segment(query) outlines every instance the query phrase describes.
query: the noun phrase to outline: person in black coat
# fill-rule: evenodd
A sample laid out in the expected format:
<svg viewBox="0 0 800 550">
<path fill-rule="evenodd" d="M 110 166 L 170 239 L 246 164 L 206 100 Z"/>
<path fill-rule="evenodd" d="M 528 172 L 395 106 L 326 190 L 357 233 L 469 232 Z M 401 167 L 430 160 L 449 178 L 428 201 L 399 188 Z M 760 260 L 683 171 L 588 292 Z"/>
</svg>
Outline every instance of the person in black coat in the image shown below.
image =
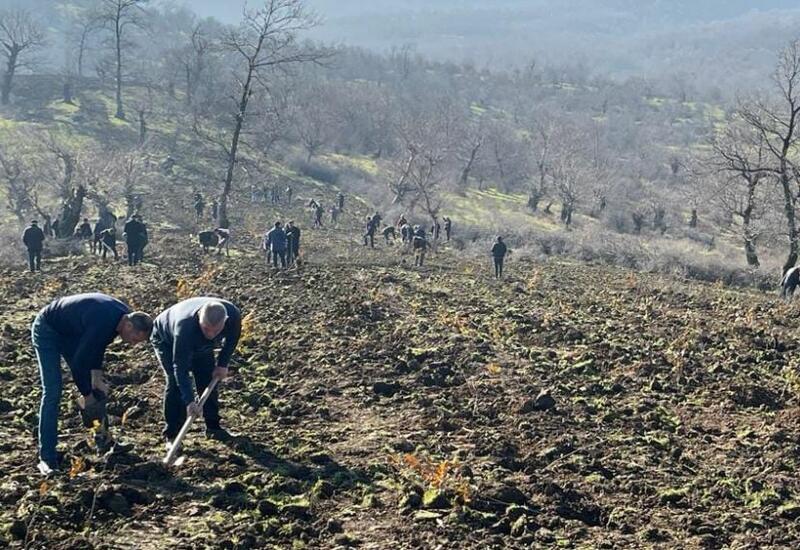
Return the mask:
<svg viewBox="0 0 800 550">
<path fill-rule="evenodd" d="M 30 226 L 23 231 L 22 240 L 28 252 L 30 272 L 41 271 L 41 258 L 45 236 L 41 228 L 39 228 L 37 220 L 32 220 Z"/>
<path fill-rule="evenodd" d="M 506 245 L 503 241 L 502 237 L 498 236 L 495 243 L 491 249 L 491 253 L 494 261 L 495 273 L 495 277 L 499 279 L 502 278 L 504 258 L 508 251 Z"/>
</svg>

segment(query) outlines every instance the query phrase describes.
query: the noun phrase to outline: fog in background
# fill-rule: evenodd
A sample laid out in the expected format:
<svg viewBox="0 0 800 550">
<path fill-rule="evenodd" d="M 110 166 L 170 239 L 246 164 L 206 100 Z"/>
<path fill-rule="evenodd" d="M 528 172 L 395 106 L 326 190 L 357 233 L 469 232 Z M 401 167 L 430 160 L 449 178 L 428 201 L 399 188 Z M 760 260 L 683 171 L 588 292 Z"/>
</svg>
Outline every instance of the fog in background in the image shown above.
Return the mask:
<svg viewBox="0 0 800 550">
<path fill-rule="evenodd" d="M 580 64 L 593 74 L 605 74 L 618 78 L 637 76 L 660 78 L 665 73 L 684 72 L 695 80 L 699 88 L 755 86 L 773 66 L 774 54 L 800 26 L 800 6 L 795 0 L 705 0 L 699 1 L 677 0 L 495 0 L 488 2 L 449 0 L 413 0 L 401 2 L 378 0 L 368 3 L 355 0 L 310 0 L 309 4 L 326 22 L 311 33 L 312 38 L 364 47 L 384 52 L 408 44 L 423 56 L 460 62 L 470 61 L 481 67 L 504 68 L 526 64 L 532 59 L 553 65 Z M 221 2 L 209 0 L 196 0 L 185 3 L 200 13 L 232 23 L 240 20 L 242 1 Z"/>
</svg>

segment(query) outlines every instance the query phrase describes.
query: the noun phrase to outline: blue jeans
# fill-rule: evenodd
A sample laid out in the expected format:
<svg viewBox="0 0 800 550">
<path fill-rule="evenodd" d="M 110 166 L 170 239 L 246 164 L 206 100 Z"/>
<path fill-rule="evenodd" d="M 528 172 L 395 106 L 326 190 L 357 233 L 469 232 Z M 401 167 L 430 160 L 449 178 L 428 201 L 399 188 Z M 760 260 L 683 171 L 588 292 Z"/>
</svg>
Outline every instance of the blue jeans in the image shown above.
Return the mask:
<svg viewBox="0 0 800 550">
<path fill-rule="evenodd" d="M 40 459 L 54 465 L 57 461 L 56 449 L 58 433 L 58 417 L 63 385 L 61 367 L 61 354 L 59 348 L 59 336 L 38 314 L 31 327 L 32 341 L 39 367 L 42 386 L 42 396 L 39 417 L 39 451 Z"/>
</svg>

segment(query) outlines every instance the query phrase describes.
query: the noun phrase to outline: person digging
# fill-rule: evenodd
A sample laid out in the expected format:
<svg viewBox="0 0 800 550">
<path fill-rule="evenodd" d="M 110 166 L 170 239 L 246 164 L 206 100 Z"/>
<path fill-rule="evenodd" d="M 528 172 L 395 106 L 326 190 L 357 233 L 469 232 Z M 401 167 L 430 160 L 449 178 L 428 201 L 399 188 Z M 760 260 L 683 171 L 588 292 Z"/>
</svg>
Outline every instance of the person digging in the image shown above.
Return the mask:
<svg viewBox="0 0 800 550">
<path fill-rule="evenodd" d="M 31 326 L 31 337 L 39 368 L 42 388 L 38 433 L 39 437 L 39 471 L 47 476 L 58 470 L 57 440 L 58 436 L 58 416 L 63 387 L 61 367 L 61 357 L 66 360 L 80 395 L 78 403 L 85 426 L 95 429 L 99 453 L 108 450 L 113 444 L 106 432 L 106 405 L 109 388 L 103 373 L 103 360 L 106 347 L 119 336 L 124 342 L 133 345 L 143 342 L 150 336 L 153 325 L 151 317 L 145 313 L 132 311 L 126 304 L 106 294 L 93 293 L 68 296 L 53 301 L 38 313 Z"/>
<path fill-rule="evenodd" d="M 228 366 L 239 339 L 241 331 L 241 312 L 235 305 L 225 300 L 207 297 L 196 297 L 179 302 L 160 314 L 155 321 L 151 342 L 166 379 L 164 398 L 164 409 L 165 426 L 163 432 L 169 450 L 188 416 L 203 416 L 206 424 L 206 437 L 223 441 L 229 440 L 231 436 L 220 424 L 218 386 L 213 389 L 201 412 L 197 403 L 197 395 L 202 393 L 215 379 L 222 381 L 228 377 Z M 215 360 L 214 350 L 216 343 L 223 346 Z"/>
</svg>

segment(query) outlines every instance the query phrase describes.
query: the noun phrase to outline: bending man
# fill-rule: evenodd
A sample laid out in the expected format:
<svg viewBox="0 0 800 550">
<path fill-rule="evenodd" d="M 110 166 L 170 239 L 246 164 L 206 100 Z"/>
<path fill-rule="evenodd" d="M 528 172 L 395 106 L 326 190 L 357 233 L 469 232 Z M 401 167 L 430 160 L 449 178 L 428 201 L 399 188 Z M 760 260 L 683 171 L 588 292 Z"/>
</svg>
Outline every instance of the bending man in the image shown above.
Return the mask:
<svg viewBox="0 0 800 550">
<path fill-rule="evenodd" d="M 164 400 L 165 427 L 163 433 L 169 446 L 180 430 L 188 415 L 200 415 L 196 397 L 206 389 L 214 378 L 224 380 L 228 375 L 228 365 L 239 339 L 241 331 L 241 314 L 239 309 L 230 302 L 215 298 L 199 297 L 182 301 L 163 312 L 156 318 L 151 342 L 166 377 Z M 206 425 L 206 436 L 224 441 L 231 436 L 220 425 L 218 391 L 216 387 L 204 405 L 202 412 Z M 222 343 L 222 348 L 215 361 L 214 348 L 216 343 Z"/>
<path fill-rule="evenodd" d="M 39 418 L 39 471 L 46 476 L 58 468 L 57 445 L 59 407 L 62 393 L 62 375 L 60 364 L 62 357 L 66 360 L 81 396 L 79 403 L 83 410 L 83 418 L 102 420 L 102 408 L 108 389 L 103 376 L 103 359 L 106 347 L 118 336 L 126 343 L 134 345 L 144 341 L 150 336 L 154 323 L 146 313 L 132 312 L 125 303 L 104 294 L 94 293 L 76 295 L 57 299 L 41 310 L 32 324 L 32 341 L 38 362 L 43 390 Z"/>
</svg>

